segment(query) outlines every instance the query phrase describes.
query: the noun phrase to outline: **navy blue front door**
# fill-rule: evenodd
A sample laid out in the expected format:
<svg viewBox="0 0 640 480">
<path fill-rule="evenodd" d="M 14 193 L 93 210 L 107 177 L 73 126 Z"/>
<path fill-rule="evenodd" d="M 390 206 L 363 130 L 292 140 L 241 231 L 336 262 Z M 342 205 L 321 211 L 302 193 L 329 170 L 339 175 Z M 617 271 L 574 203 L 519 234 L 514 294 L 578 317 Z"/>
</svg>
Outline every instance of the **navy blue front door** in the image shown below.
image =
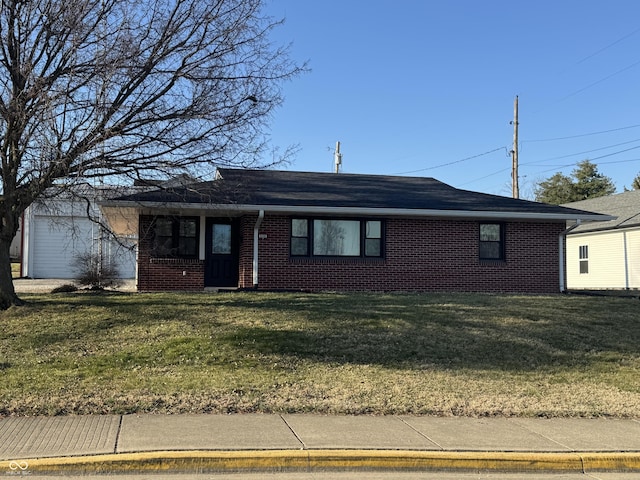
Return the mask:
<svg viewBox="0 0 640 480">
<path fill-rule="evenodd" d="M 207 218 L 206 223 L 205 246 L 206 251 L 205 260 L 205 287 L 237 287 L 239 276 L 239 253 L 237 220 L 224 218 Z"/>
</svg>

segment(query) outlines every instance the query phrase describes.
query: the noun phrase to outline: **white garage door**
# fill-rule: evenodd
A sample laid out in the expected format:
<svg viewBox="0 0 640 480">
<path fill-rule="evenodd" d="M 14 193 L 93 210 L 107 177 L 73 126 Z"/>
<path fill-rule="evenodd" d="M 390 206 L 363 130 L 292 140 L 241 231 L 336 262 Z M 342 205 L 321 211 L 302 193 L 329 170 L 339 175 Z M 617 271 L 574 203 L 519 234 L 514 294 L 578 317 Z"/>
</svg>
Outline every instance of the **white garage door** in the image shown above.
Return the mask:
<svg viewBox="0 0 640 480">
<path fill-rule="evenodd" d="M 75 257 L 79 254 L 91 252 L 92 246 L 96 251 L 99 239 L 99 230 L 95 224 L 88 219 L 68 218 L 57 218 L 54 223 L 48 216 L 35 216 L 34 221 L 35 239 L 33 247 L 33 278 L 53 278 L 72 279 L 77 276 Z M 135 253 L 113 242 L 104 241 L 103 252 L 116 263 L 121 278 L 135 278 Z"/>
</svg>

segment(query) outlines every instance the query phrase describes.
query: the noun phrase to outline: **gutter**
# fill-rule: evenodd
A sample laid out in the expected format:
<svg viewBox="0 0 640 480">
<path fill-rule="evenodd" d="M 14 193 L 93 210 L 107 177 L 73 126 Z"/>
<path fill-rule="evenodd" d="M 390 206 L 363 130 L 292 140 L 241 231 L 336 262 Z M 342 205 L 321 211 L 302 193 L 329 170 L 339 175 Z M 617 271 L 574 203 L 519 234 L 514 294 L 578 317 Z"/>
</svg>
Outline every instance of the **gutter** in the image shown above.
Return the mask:
<svg viewBox="0 0 640 480">
<path fill-rule="evenodd" d="M 210 204 L 171 202 L 140 202 L 123 200 L 125 201 L 107 201 L 99 203 L 103 207 L 132 207 L 136 209 L 155 209 L 200 212 L 204 214 L 208 212 L 235 212 L 239 214 L 247 212 L 258 212 L 262 211 L 272 213 L 299 214 L 303 213 L 308 215 L 321 214 L 368 216 L 425 217 L 467 218 L 472 219 L 537 220 L 566 221 L 577 219 L 584 221 L 604 221 L 615 220 L 615 216 L 585 212 L 583 214 L 577 213 L 550 213 L 530 212 L 451 210 L 360 207 L 337 207 L 294 205 L 263 205 L 241 204 Z"/>
<path fill-rule="evenodd" d="M 576 219 L 576 223 L 570 227 L 561 232 L 559 236 L 559 278 L 560 292 L 565 293 L 567 289 L 566 283 L 565 270 L 565 243 L 566 237 L 571 231 L 580 226 L 582 222 L 581 219 Z"/>
<path fill-rule="evenodd" d="M 253 231 L 253 262 L 252 266 L 253 284 L 254 289 L 258 289 L 258 282 L 259 278 L 258 274 L 259 246 L 259 229 L 264 218 L 265 211 L 260 209 Z"/>
</svg>

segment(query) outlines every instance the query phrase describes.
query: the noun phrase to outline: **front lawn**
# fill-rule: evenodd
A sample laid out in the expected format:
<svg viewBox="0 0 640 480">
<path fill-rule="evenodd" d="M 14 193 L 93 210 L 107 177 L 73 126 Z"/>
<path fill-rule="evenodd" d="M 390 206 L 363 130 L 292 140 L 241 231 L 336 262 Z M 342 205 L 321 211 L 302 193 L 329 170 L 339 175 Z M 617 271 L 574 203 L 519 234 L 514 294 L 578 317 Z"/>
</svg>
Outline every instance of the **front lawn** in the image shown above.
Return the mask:
<svg viewBox="0 0 640 480">
<path fill-rule="evenodd" d="M 90 294 L 23 295 L 30 304 L 0 313 L 0 415 L 69 414 L 155 412 L 306 412 L 352 414 L 386 414 L 640 417 L 640 306 L 637 299 L 576 296 L 516 296 L 449 294 L 424 295 L 252 293 L 214 294 Z"/>
</svg>

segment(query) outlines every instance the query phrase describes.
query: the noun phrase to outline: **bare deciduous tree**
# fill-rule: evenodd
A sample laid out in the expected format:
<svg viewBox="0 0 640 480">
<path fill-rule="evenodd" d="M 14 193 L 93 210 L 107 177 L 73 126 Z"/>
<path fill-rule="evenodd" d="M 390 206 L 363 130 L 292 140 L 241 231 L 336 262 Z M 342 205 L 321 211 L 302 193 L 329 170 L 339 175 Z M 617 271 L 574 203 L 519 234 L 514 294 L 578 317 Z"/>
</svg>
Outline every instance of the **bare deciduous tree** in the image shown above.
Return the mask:
<svg viewBox="0 0 640 480">
<path fill-rule="evenodd" d="M 280 23 L 264 15 L 261 0 L 3 0 L 0 12 L 0 158 L 3 164 L 0 206 L 0 310 L 21 303 L 14 290 L 10 271 L 9 248 L 23 210 L 53 185 L 105 176 L 136 177 L 183 172 L 197 173 L 216 165 L 246 166 L 261 158 L 265 144 L 265 127 L 271 111 L 282 102 L 280 85 L 306 68 L 291 61 L 285 48 L 273 45 L 268 35 Z"/>
</svg>

